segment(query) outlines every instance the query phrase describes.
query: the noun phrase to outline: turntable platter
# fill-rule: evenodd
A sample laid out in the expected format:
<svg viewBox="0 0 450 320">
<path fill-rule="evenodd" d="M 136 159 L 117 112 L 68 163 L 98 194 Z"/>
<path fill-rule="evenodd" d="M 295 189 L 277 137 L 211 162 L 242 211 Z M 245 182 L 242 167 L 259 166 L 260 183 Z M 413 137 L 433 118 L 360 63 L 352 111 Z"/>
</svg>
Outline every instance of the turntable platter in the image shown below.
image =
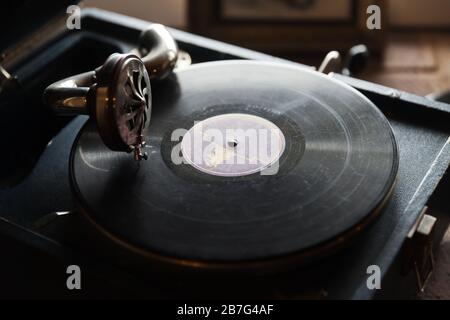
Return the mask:
<svg viewBox="0 0 450 320">
<path fill-rule="evenodd" d="M 397 147 L 390 125 L 380 111 L 367 99 L 355 90 L 322 74 L 282 64 L 250 61 L 228 61 L 198 64 L 175 73 L 173 78 L 154 89 L 152 122 L 145 134 L 149 159 L 140 163 L 131 160 L 128 155 L 110 151 L 103 144 L 93 124 L 89 121 L 79 134 L 72 151 L 70 168 L 72 186 L 83 210 L 96 225 L 113 239 L 152 256 L 173 261 L 194 261 L 229 264 L 256 261 L 272 261 L 295 256 L 300 262 L 321 254 L 350 238 L 370 222 L 387 198 L 395 180 L 398 162 Z M 193 144 L 186 143 L 186 135 L 198 123 L 222 133 L 229 127 L 246 130 L 255 128 L 275 130 L 278 145 L 271 150 L 273 154 L 266 163 L 257 158 L 252 165 L 231 163 L 226 165 L 197 163 L 187 154 Z M 238 157 L 240 152 L 227 149 L 240 146 L 240 137 L 211 152 L 221 160 Z M 206 146 L 200 143 L 201 154 L 205 152 Z M 269 164 L 273 171 L 265 172 Z"/>
</svg>

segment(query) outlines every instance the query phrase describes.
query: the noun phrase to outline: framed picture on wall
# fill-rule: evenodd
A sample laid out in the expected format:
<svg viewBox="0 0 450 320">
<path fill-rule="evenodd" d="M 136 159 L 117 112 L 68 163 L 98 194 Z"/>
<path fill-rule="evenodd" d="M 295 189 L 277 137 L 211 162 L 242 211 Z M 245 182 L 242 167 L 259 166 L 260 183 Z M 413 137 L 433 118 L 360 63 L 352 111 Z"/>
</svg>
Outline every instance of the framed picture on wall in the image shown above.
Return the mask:
<svg viewBox="0 0 450 320">
<path fill-rule="evenodd" d="M 382 49 L 387 22 L 383 15 L 386 0 L 189 0 L 189 29 L 193 32 L 217 39 L 254 49 L 280 55 L 304 52 L 325 52 L 331 50 L 346 50 L 357 43 L 365 43 L 373 52 Z M 366 23 L 368 16 L 367 7 L 374 4 L 378 5 L 381 10 L 382 30 L 368 30 Z"/>
</svg>

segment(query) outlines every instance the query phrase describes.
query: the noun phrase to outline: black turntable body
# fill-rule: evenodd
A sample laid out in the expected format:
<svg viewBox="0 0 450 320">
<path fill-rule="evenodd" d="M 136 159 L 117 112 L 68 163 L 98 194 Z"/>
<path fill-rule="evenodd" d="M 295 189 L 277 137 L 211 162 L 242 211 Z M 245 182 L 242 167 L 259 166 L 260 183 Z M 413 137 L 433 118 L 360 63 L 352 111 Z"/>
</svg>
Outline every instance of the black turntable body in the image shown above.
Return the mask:
<svg viewBox="0 0 450 320">
<path fill-rule="evenodd" d="M 179 61 L 172 74 L 160 81 L 150 80 L 152 105 L 150 124 L 143 134 L 147 160 L 135 161 L 127 153 L 112 151 L 105 144 L 94 121 L 87 116 L 58 117 L 42 102 L 42 94 L 47 86 L 64 78 L 98 68 L 111 54 L 128 52 L 137 46 L 140 34 L 150 23 L 96 9 L 84 9 L 81 21 L 82 30 L 68 30 L 58 12 L 37 22 L 33 33 L 18 29 L 20 44 L 12 38 L 2 43 L 0 119 L 2 157 L 0 161 L 0 297 L 49 297 L 82 298 L 102 297 L 179 298 L 371 299 L 378 298 L 411 298 L 424 287 L 433 269 L 435 249 L 448 225 L 450 180 L 447 173 L 450 162 L 450 105 L 338 74 L 323 75 L 310 67 L 169 28 L 179 48 L 193 62 Z M 228 129 L 256 128 L 273 130 L 276 143 L 268 159 L 239 165 L 220 165 L 213 161 L 233 157 L 252 158 L 240 147 L 246 140 L 237 135 L 224 141 L 224 146 L 201 147 L 202 153 L 209 152 L 207 165 L 188 155 L 195 148 L 189 137 L 200 126 L 224 132 Z M 67 268 L 74 265 L 82 270 L 82 290 L 69 290 L 66 285 Z M 374 272 L 380 272 L 382 287 L 374 288 L 369 283 Z M 181 156 L 181 163 L 174 162 L 174 155 Z"/>
</svg>

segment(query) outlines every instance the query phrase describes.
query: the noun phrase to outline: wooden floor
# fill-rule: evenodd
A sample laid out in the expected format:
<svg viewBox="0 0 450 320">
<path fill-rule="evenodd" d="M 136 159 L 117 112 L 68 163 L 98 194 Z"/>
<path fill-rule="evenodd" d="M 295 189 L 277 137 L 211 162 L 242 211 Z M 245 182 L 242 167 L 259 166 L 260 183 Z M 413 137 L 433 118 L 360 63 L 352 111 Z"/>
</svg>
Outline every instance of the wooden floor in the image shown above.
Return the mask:
<svg viewBox="0 0 450 320">
<path fill-rule="evenodd" d="M 397 33 L 390 36 L 382 57 L 371 59 L 367 69 L 359 77 L 370 81 L 420 95 L 427 95 L 431 93 L 446 90 L 450 90 L 450 32 L 445 33 L 418 33 L 414 34 L 402 33 Z"/>
</svg>

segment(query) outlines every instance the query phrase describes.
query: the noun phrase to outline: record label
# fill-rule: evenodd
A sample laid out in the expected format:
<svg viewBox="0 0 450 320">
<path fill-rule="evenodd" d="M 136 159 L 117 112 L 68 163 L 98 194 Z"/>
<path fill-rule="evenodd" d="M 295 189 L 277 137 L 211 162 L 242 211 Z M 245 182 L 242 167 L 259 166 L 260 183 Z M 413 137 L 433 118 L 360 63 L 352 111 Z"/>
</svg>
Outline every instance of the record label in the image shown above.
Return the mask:
<svg viewBox="0 0 450 320">
<path fill-rule="evenodd" d="M 266 175 L 276 174 L 279 164 L 278 162 L 285 148 L 285 138 L 280 129 L 273 123 L 261 117 L 246 114 L 231 113 L 212 117 L 196 123 L 184 136 L 181 143 L 181 153 L 186 162 L 202 172 L 213 175 L 228 177 L 248 175 L 259 172 Z"/>
</svg>

